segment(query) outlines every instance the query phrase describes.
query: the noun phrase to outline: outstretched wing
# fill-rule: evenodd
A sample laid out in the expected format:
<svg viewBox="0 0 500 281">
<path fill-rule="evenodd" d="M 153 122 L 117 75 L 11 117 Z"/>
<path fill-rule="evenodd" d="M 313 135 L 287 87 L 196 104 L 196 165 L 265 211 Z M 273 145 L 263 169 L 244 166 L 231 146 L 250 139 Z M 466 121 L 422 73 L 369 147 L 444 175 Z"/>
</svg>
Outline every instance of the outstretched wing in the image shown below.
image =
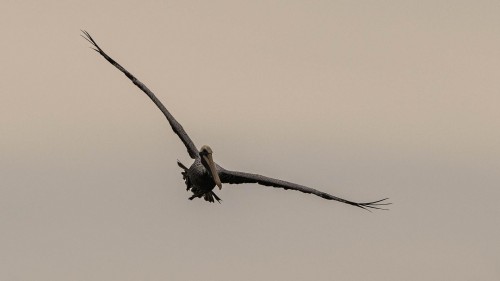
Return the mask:
<svg viewBox="0 0 500 281">
<path fill-rule="evenodd" d="M 381 206 L 383 206 L 392 204 L 384 201 L 389 198 L 386 198 L 372 202 L 360 203 L 354 202 L 325 193 L 312 188 L 297 184 L 256 174 L 233 171 L 231 171 L 218 167 L 219 176 L 222 183 L 234 184 L 251 183 L 255 183 L 266 186 L 272 186 L 274 187 L 299 191 L 305 193 L 313 194 L 328 200 L 333 200 L 355 206 L 366 210 L 373 209 L 378 209 L 387 210 Z"/>
<path fill-rule="evenodd" d="M 198 157 L 198 151 L 196 147 L 181 125 L 180 125 L 165 107 L 158 99 L 151 90 L 150 90 L 141 82 L 129 72 L 105 53 L 96 43 L 88 32 L 82 30 L 83 34 L 82 37 L 92 44 L 96 48 L 91 48 L 104 57 L 105 59 L 122 72 L 139 88 L 150 98 L 163 113 L 167 119 L 172 129 L 179 137 L 186 147 L 190 157 L 194 159 Z"/>
</svg>

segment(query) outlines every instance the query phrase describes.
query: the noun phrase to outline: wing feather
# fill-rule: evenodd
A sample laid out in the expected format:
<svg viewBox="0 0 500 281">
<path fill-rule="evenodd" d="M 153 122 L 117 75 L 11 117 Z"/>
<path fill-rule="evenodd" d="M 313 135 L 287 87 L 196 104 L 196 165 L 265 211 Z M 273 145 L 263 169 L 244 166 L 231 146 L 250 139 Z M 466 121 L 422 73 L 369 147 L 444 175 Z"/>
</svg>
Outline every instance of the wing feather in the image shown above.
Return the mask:
<svg viewBox="0 0 500 281">
<path fill-rule="evenodd" d="M 371 202 L 361 203 L 351 201 L 308 187 L 294 183 L 268 177 L 256 174 L 234 171 L 230 171 L 219 167 L 219 176 L 222 183 L 234 184 L 251 183 L 256 183 L 261 185 L 293 190 L 299 191 L 304 193 L 313 194 L 328 200 L 333 200 L 355 206 L 366 210 L 373 209 L 379 209 L 386 210 L 383 206 L 392 204 L 386 202 L 387 198 Z"/>
<path fill-rule="evenodd" d="M 132 82 L 148 96 L 163 113 L 167 119 L 172 129 L 179 137 L 183 143 L 186 147 L 190 157 L 194 159 L 198 157 L 198 151 L 195 145 L 183 128 L 170 113 L 157 97 L 154 94 L 151 90 L 134 76 L 119 64 L 105 53 L 98 45 L 87 31 L 82 30 L 83 35 L 81 36 L 93 45 L 91 48 L 97 52 L 113 65 L 126 75 Z"/>
</svg>

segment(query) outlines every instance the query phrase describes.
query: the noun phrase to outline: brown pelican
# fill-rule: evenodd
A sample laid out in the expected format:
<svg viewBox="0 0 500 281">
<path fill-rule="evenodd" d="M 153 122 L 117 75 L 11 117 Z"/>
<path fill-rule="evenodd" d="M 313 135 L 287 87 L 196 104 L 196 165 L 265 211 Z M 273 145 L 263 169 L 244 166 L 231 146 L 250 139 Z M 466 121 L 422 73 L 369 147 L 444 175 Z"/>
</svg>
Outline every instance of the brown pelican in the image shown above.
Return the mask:
<svg viewBox="0 0 500 281">
<path fill-rule="evenodd" d="M 386 202 L 387 198 L 371 202 L 361 203 L 346 200 L 312 188 L 289 182 L 256 174 L 241 172 L 227 170 L 216 164 L 213 159 L 213 151 L 209 146 L 205 145 L 198 151 L 195 145 L 183 128 L 153 93 L 141 82 L 134 76 L 104 52 L 93 39 L 88 32 L 82 30 L 83 34 L 81 36 L 93 45 L 92 49 L 96 51 L 114 66 L 122 72 L 140 89 L 150 98 L 163 113 L 167 119 L 172 129 L 179 137 L 187 149 L 189 155 L 195 162 L 188 168 L 177 160 L 178 165 L 183 169 L 182 173 L 188 192 L 190 189 L 193 194 L 189 199 L 199 198 L 203 197 L 206 201 L 213 202 L 215 198 L 220 204 L 221 199 L 212 191 L 217 186 L 222 189 L 222 183 L 233 184 L 252 183 L 256 183 L 261 185 L 293 190 L 313 194 L 328 200 L 333 200 L 355 206 L 366 210 L 370 209 L 384 209 L 383 206 L 391 204 Z"/>
</svg>

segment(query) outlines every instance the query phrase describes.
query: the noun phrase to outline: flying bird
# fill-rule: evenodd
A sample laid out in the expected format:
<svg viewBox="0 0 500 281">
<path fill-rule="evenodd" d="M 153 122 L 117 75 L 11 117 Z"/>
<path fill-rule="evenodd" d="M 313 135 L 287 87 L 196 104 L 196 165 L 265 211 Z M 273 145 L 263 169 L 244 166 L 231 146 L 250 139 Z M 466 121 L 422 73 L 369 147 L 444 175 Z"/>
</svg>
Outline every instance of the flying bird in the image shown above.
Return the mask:
<svg viewBox="0 0 500 281">
<path fill-rule="evenodd" d="M 150 89 L 103 51 L 87 31 L 82 30 L 82 37 L 92 44 L 92 48 L 114 66 L 122 72 L 141 90 L 152 100 L 165 116 L 174 132 L 180 139 L 185 146 L 189 155 L 194 161 L 189 168 L 177 160 L 178 166 L 182 169 L 181 173 L 185 182 L 188 191 L 192 191 L 192 196 L 188 199 L 203 198 L 209 202 L 222 201 L 214 192 L 215 185 L 221 190 L 223 184 L 232 184 L 255 183 L 266 186 L 270 186 L 287 190 L 293 190 L 316 195 L 324 199 L 337 201 L 361 208 L 366 210 L 373 209 L 384 209 L 384 206 L 391 204 L 386 201 L 388 198 L 381 199 L 376 201 L 361 203 L 351 201 L 302 185 L 260 175 L 236 171 L 228 170 L 215 163 L 213 157 L 213 151 L 208 145 L 203 145 L 199 151 L 183 128 Z"/>
</svg>

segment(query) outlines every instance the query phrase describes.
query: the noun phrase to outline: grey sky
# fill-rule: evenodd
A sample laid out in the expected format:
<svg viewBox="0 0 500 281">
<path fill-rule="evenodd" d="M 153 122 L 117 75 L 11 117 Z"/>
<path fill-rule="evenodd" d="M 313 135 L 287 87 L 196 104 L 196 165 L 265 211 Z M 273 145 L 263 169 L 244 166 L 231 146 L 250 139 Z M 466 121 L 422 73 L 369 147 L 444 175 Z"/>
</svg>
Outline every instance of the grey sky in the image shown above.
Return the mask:
<svg viewBox="0 0 500 281">
<path fill-rule="evenodd" d="M 0 133 L 0 280 L 333 280 L 497 280 L 500 276 L 500 226 L 498 222 L 500 190 L 500 85 L 500 4 L 495 1 L 356 1 L 187 1 L 64 1 L 7 1 L 0 12 L 0 77 Z M 151 88 L 188 132 L 197 146 L 211 145 L 215 161 L 228 168 L 262 174 L 300 183 L 359 202 L 389 196 L 394 204 L 389 212 L 368 212 L 301 193 L 253 185 L 223 186 L 221 205 L 189 200 L 176 159 L 190 163 L 185 149 L 155 105 L 112 66 L 88 48 L 89 44 L 78 35 L 81 28 L 89 31 L 104 50 Z"/>
</svg>

